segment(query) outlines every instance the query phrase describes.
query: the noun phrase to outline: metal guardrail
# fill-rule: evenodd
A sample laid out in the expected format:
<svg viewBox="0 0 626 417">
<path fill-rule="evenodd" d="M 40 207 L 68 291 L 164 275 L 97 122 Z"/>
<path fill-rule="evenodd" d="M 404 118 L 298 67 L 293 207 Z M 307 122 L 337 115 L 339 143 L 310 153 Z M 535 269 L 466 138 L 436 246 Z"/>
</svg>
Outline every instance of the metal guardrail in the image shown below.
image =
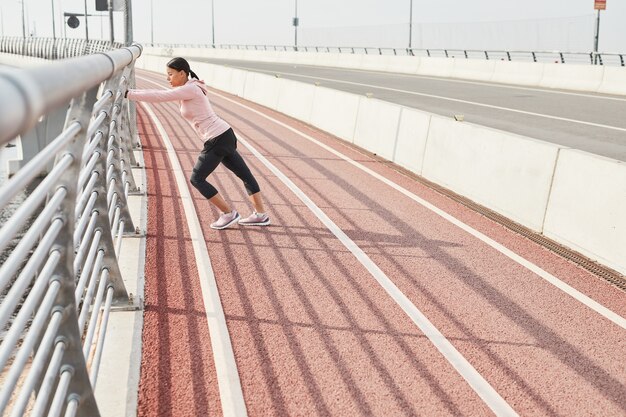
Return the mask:
<svg viewBox="0 0 626 417">
<path fill-rule="evenodd" d="M 83 39 L 59 38 L 55 39 L 47 38 L 0 37 L 0 52 L 41 58 L 48 59 L 61 59 L 81 56 L 120 48 L 124 45 L 120 43 L 101 40 L 94 40 L 86 41 Z"/>
<path fill-rule="evenodd" d="M 123 282 L 118 262 L 123 234 L 136 233 L 126 203 L 129 192 L 136 189 L 131 169 L 135 162 L 132 150 L 128 103 L 122 98 L 126 87 L 134 85 L 134 61 L 141 53 L 141 46 L 135 45 L 123 49 L 55 62 L 27 69 L 0 71 L 0 146 L 34 128 L 52 112 L 67 108 L 65 122 L 57 135 L 48 138 L 49 144 L 0 188 L 0 210 L 33 181 L 54 161 L 46 176 L 0 229 L 0 250 L 10 253 L 0 270 L 0 330 L 5 330 L 0 347 L 0 415 L 21 416 L 28 409 L 31 416 L 100 416 L 94 395 L 109 315 L 113 305 L 128 307 L 129 298 Z M 14 238 L 19 229 L 27 229 L 22 237 Z"/>
<path fill-rule="evenodd" d="M 626 54 L 614 53 L 539 51 L 503 51 L 451 49 L 370 48 L 366 47 L 332 47 L 310 46 L 287 46 L 253 45 L 168 44 L 146 44 L 145 46 L 172 48 L 208 48 L 279 51 L 318 52 L 359 54 L 380 55 L 394 55 L 478 59 L 535 62 L 602 65 L 613 66 L 625 66 Z"/>
</svg>

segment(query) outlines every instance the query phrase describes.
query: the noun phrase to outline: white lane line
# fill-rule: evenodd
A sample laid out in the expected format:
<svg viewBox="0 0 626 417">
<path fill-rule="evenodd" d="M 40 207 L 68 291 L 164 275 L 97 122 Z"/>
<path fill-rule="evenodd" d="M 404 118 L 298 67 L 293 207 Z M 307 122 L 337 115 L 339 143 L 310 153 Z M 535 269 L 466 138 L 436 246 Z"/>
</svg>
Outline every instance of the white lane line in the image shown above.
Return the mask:
<svg viewBox="0 0 626 417">
<path fill-rule="evenodd" d="M 626 128 L 577 120 L 563 117 L 548 115 L 532 112 L 492 105 L 470 101 L 435 95 L 405 90 L 360 83 L 321 77 L 311 76 L 307 76 L 299 74 L 285 72 L 271 71 L 255 69 L 249 69 L 256 72 L 261 72 L 273 74 L 282 74 L 296 76 L 302 78 L 308 78 L 317 80 L 321 80 L 351 85 L 361 86 L 376 89 L 390 91 L 419 96 L 438 99 L 487 108 L 505 111 L 544 118 L 548 119 L 568 122 L 617 131 L 626 132 Z M 237 67 L 245 69 L 245 67 Z"/>
<path fill-rule="evenodd" d="M 141 103 L 159 132 L 167 149 L 167 153 L 176 181 L 183 205 L 192 243 L 203 296 L 217 376 L 221 403 L 224 416 L 247 416 L 247 411 L 228 330 L 220 299 L 219 293 L 207 248 L 198 217 L 183 171 L 169 137 L 155 114 L 149 105 Z"/>
<path fill-rule="evenodd" d="M 576 92 L 545 88 L 540 88 L 524 86 L 517 86 L 503 83 L 474 81 L 459 79 L 421 75 L 417 74 L 397 73 L 392 73 L 392 75 L 410 78 L 414 78 L 438 81 L 454 83 L 476 85 L 505 89 L 509 89 L 527 91 L 534 91 L 549 94 L 567 95 L 604 100 L 621 101 L 626 102 L 626 98 L 599 95 L 603 93 L 592 94 L 580 92 Z M 297 67 L 302 66 L 317 69 L 330 69 L 348 72 L 372 73 L 381 74 L 386 74 L 385 72 L 370 70 L 334 67 L 323 67 L 310 65 L 296 64 L 292 64 Z M 228 65 L 235 68 L 249 69 L 253 71 L 258 71 L 256 68 L 240 67 L 236 65 Z"/>
<path fill-rule="evenodd" d="M 443 335 L 391 280 L 367 255 L 363 250 L 340 229 L 318 206 L 284 174 L 255 149 L 244 137 L 241 132 L 237 132 L 238 140 L 245 146 L 301 200 L 359 261 L 370 273 L 373 277 L 428 338 L 444 357 L 468 383 L 471 387 L 497 416 L 519 416 L 513 409 Z"/>
<path fill-rule="evenodd" d="M 473 228 L 393 182 L 341 153 L 300 131 L 254 109 L 216 93 L 212 94 L 265 118 L 282 127 L 289 130 L 310 141 L 372 176 L 445 219 L 451 223 L 464 230 L 522 266 L 526 268 L 572 297 L 578 301 L 622 328 L 626 330 L 626 319 L 620 316 L 546 271 Z"/>
</svg>

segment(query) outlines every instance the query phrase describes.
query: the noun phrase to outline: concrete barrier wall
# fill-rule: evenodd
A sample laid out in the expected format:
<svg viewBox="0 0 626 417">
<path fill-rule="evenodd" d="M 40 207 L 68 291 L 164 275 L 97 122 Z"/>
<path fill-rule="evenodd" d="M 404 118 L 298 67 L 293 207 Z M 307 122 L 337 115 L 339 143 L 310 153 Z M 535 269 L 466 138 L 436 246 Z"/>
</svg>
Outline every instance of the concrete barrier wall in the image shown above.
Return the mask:
<svg viewBox="0 0 626 417">
<path fill-rule="evenodd" d="M 422 174 L 425 178 L 442 185 L 468 198 L 536 231 L 541 233 L 553 173 L 559 146 L 492 129 L 453 120 L 433 115 L 430 124 Z"/>
<path fill-rule="evenodd" d="M 247 72 L 245 84 L 245 88 L 243 97 L 249 100 L 263 105 L 272 109 L 277 107 L 280 84 L 281 79 L 268 75 L 252 72 Z"/>
<path fill-rule="evenodd" d="M 347 141 L 352 142 L 354 136 L 354 132 L 358 110 L 360 96 L 344 92 L 322 87 L 316 87 L 310 123 L 338 137 Z"/>
<path fill-rule="evenodd" d="M 550 64 L 544 64 L 544 70 L 543 75 L 539 87 L 574 90 L 580 90 L 594 92 L 598 91 L 602 82 L 604 70 L 604 66 L 578 65 Z"/>
<path fill-rule="evenodd" d="M 545 66 L 540 64 L 527 62 L 496 61 L 492 77 L 490 81 L 492 82 L 510 84 L 525 86 L 536 86 L 540 85 L 542 79 Z"/>
<path fill-rule="evenodd" d="M 316 52 L 224 50 L 208 48 L 146 48 L 145 54 L 161 54 L 166 53 L 170 56 L 204 57 L 288 63 L 402 73 L 449 78 L 454 78 L 539 87 L 622 95 L 626 95 L 626 67 L 611 67 L 571 64 L 518 62 L 472 59 L 466 59 L 461 57 L 445 58 L 417 57 Z"/>
<path fill-rule="evenodd" d="M 393 160 L 395 144 L 402 106 L 366 97 L 361 97 L 359 103 L 355 129 L 353 143 L 388 160 Z"/>
<path fill-rule="evenodd" d="M 233 91 L 232 87 L 232 83 L 233 71 L 231 68 L 217 66 L 217 67 L 213 69 L 213 76 L 211 82 L 214 87 L 221 90 L 229 92 Z M 247 78 L 248 73 L 246 73 Z"/>
<path fill-rule="evenodd" d="M 608 94 L 622 95 L 626 95 L 626 70 L 622 67 L 605 67 L 602 82 L 599 88 L 598 87 L 598 92 Z"/>
<path fill-rule="evenodd" d="M 282 79 L 279 92 L 276 110 L 307 123 L 311 123 L 311 117 L 315 95 L 316 87 L 312 84 L 306 84 L 286 79 Z"/>
<path fill-rule="evenodd" d="M 419 70 L 416 75 L 433 76 L 447 78 L 453 77 L 452 75 L 454 64 L 454 60 L 446 58 L 422 58 L 420 65 Z"/>
<path fill-rule="evenodd" d="M 489 60 L 479 60 L 459 58 L 453 58 L 453 66 L 451 76 L 453 78 L 481 81 L 491 81 L 497 61 Z"/>
<path fill-rule="evenodd" d="M 418 110 L 402 107 L 399 123 L 397 136 L 395 142 L 394 156 L 392 160 L 399 165 L 421 176 L 424 159 L 427 139 L 432 115 Z"/>
<path fill-rule="evenodd" d="M 626 275 L 626 163 L 594 155 L 577 150 L 563 149 L 560 153 L 554 177 L 544 228 L 544 234 Z"/>
<path fill-rule="evenodd" d="M 268 106 L 300 119 L 394 162 L 434 182 L 446 187 L 594 259 L 622 273 L 626 272 L 626 164 L 620 162 L 501 131 L 454 120 L 358 95 L 274 77 L 248 74 L 237 79 L 245 83 L 246 96 L 266 102 Z M 515 69 L 517 76 L 523 77 L 523 66 Z M 493 63 L 494 75 L 498 72 L 499 63 Z M 236 71 L 229 68 L 217 70 Z M 536 73 L 528 77 L 539 77 Z"/>
<path fill-rule="evenodd" d="M 408 56 L 388 56 L 382 61 L 386 64 L 379 70 L 394 73 L 415 74 L 419 73 L 419 70 L 422 60 L 420 57 Z"/>
</svg>

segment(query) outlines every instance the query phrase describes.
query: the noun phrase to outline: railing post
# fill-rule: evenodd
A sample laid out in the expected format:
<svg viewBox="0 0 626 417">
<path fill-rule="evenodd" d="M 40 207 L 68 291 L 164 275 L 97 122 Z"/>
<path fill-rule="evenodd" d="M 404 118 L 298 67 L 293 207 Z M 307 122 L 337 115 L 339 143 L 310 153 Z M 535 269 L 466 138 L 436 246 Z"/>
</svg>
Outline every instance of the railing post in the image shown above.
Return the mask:
<svg viewBox="0 0 626 417">
<path fill-rule="evenodd" d="M 112 105 L 110 115 L 107 120 L 109 127 L 106 138 L 107 138 L 104 156 L 105 160 L 107 161 L 104 172 L 106 176 L 107 195 L 117 195 L 116 204 L 116 209 L 119 209 L 119 219 L 124 222 L 124 232 L 134 232 L 134 226 L 126 203 L 127 195 L 125 189 L 128 178 L 132 178 L 132 173 L 129 160 L 125 167 L 120 166 L 123 162 L 122 156 L 125 146 L 122 145 L 121 137 L 123 125 L 122 122 L 122 105 L 123 97 L 120 93 Z M 121 76 L 117 76 L 107 82 L 114 92 L 116 92 Z M 135 188 L 133 178 L 132 182 L 128 181 L 131 186 Z M 109 155 L 113 155 L 112 159 L 109 163 Z M 118 231 L 114 229 L 111 234 L 115 234 Z M 109 212 L 114 209 L 109 206 L 108 210 Z M 115 157 L 116 152 L 120 157 Z"/>
<path fill-rule="evenodd" d="M 115 106 L 117 101 L 121 101 L 120 96 L 116 101 L 114 96 L 113 104 L 105 111 L 106 116 L 95 136 L 99 131 L 102 135 L 96 146 L 93 154 L 99 155 L 91 173 L 97 173 L 98 179 L 91 193 L 96 192 L 97 196 L 95 203 L 91 211 L 82 214 L 88 218 L 96 214 L 94 231 L 100 231 L 100 240 L 98 246 L 98 252 L 104 252 L 102 267 L 98 274 L 104 269 L 108 269 L 110 286 L 114 288 L 114 301 L 118 304 L 128 304 L 128 295 L 123 282 L 117 258 L 114 241 L 116 230 L 114 220 L 108 215 L 112 212 L 118 211 L 117 218 L 125 222 L 124 230 L 128 231 L 127 226 L 134 229 L 128 210 L 119 172 L 115 172 L 115 166 L 111 172 L 107 162 L 110 150 L 109 145 L 112 135 L 111 126 L 115 124 Z M 109 90 L 115 93 L 121 77 L 118 75 L 107 81 L 104 91 Z M 79 270 L 75 271 L 78 275 L 81 266 L 77 264 Z M 115 185 L 111 185 L 111 180 L 115 180 Z"/>
<path fill-rule="evenodd" d="M 119 157 L 115 159 L 117 162 L 114 167 L 120 182 L 119 182 L 126 199 L 127 194 L 126 183 L 130 186 L 128 191 L 137 191 L 137 188 L 132 171 L 132 166 L 137 164 L 134 156 L 130 139 L 130 126 L 127 109 L 121 94 L 114 105 L 114 118 L 111 123 L 110 135 L 114 137 L 112 144 Z M 128 221 L 126 231 L 130 231 L 134 230 L 130 216 L 127 212 L 125 204 L 123 209 L 125 217 Z"/>
<path fill-rule="evenodd" d="M 57 250 L 61 256 L 53 274 L 50 285 L 56 280 L 60 285 L 51 312 L 51 323 L 53 317 L 60 314 L 60 323 L 52 346 L 39 345 L 38 350 L 49 349 L 49 356 L 59 343 L 65 343 L 60 369 L 56 376 L 55 389 L 66 398 L 75 394 L 79 400 L 77 416 L 100 416 L 87 371 L 86 361 L 82 351 L 81 332 L 78 327 L 77 307 L 75 300 L 76 283 L 74 279 L 75 275 L 73 267 L 74 259 L 73 237 L 75 225 L 74 206 L 77 195 L 77 180 L 82 164 L 82 153 L 92 108 L 96 100 L 98 86 L 86 91 L 80 98 L 72 100 L 66 126 L 75 121 L 82 125 L 82 132 L 74 138 L 64 153 L 74 156 L 71 165 L 64 173 L 50 195 L 62 186 L 68 191 L 57 218 L 63 221 L 64 226 L 56 239 L 51 251 Z M 65 393 L 61 392 L 65 388 L 59 385 L 60 377 L 70 371 L 70 380 Z M 62 413 L 68 404 L 63 399 Z M 47 412 L 52 403 L 48 403 L 45 408 Z"/>
<path fill-rule="evenodd" d="M 128 103 L 130 138 L 131 142 L 134 148 L 140 148 L 141 144 L 137 132 L 136 106 L 135 102 L 129 100 L 129 105 Z M 132 67 L 128 81 L 129 88 L 135 88 L 136 84 L 135 72 L 134 63 L 133 63 Z"/>
</svg>

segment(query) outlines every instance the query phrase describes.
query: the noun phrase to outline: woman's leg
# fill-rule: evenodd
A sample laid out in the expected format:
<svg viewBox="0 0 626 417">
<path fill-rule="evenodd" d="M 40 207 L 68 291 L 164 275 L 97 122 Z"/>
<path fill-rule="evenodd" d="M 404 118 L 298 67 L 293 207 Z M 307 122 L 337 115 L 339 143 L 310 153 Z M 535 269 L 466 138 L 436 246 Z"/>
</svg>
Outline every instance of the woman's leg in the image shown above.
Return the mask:
<svg viewBox="0 0 626 417">
<path fill-rule="evenodd" d="M 207 199 L 217 206 L 221 211 L 228 211 L 229 207 L 221 197 L 220 198 L 216 188 L 205 179 L 214 171 L 222 160 L 223 156 L 217 155 L 212 148 L 207 152 L 203 152 L 199 155 L 196 163 L 193 169 L 190 179 L 191 184 Z"/>
<path fill-rule="evenodd" d="M 265 213 L 265 209 L 259 186 L 247 165 L 239 153 L 236 150 L 223 158 L 222 163 L 238 177 L 243 181 L 245 187 L 255 211 L 248 217 L 240 220 L 238 224 L 247 225 L 270 225 L 269 216 Z"/>
<path fill-rule="evenodd" d="M 229 206 L 219 193 L 213 197 L 209 199 L 209 203 L 210 202 L 217 207 L 220 211 L 224 213 L 228 213 L 231 212 L 230 206 Z"/>
<path fill-rule="evenodd" d="M 254 208 L 257 213 L 265 213 L 265 210 L 260 190 L 259 192 L 256 193 L 249 196 L 249 200 L 250 200 Z"/>
<path fill-rule="evenodd" d="M 223 158 L 222 162 L 226 168 L 227 168 L 243 181 L 244 185 L 252 203 L 256 207 L 259 201 L 262 209 L 263 205 L 262 201 L 260 198 L 260 194 L 257 198 L 258 201 L 255 201 L 254 196 L 260 193 L 260 189 L 258 183 L 252 174 L 249 168 L 239 153 L 235 150 Z"/>
</svg>

